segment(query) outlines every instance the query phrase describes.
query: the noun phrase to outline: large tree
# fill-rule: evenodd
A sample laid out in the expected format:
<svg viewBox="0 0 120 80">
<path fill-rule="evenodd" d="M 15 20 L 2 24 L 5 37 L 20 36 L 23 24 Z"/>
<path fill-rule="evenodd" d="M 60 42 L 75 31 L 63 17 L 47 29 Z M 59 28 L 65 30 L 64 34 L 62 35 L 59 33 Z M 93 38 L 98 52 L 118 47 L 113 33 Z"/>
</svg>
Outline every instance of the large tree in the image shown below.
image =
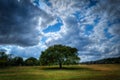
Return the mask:
<svg viewBox="0 0 120 80">
<path fill-rule="evenodd" d="M 54 65 L 58 64 L 61 69 L 62 67 L 62 65 L 65 64 L 75 64 L 79 63 L 80 58 L 78 56 L 78 52 L 77 54 L 78 50 L 76 48 L 68 47 L 70 46 L 58 45 L 53 45 L 55 46 L 50 46 L 49 48 L 42 52 L 42 54 L 40 56 L 40 61 L 41 65 Z"/>
</svg>

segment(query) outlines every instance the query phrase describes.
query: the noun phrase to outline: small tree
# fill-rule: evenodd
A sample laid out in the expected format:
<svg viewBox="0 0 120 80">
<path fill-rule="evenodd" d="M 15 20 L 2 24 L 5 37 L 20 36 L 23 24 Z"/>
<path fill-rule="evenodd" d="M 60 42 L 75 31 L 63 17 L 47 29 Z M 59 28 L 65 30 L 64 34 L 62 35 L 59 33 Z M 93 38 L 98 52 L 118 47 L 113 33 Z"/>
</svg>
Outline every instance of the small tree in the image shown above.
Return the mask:
<svg viewBox="0 0 120 80">
<path fill-rule="evenodd" d="M 78 56 L 77 50 L 78 51 L 76 48 L 68 47 L 70 46 L 57 45 L 53 45 L 55 46 L 50 46 L 49 48 L 42 52 L 41 56 L 40 57 L 40 64 L 43 65 L 54 65 L 58 64 L 60 69 L 61 67 L 62 69 L 62 65 L 65 64 L 75 64 L 79 63 L 80 58 Z"/>
<path fill-rule="evenodd" d="M 12 63 L 11 64 L 15 66 L 22 66 L 24 62 L 22 57 L 15 57 L 12 59 Z"/>
<path fill-rule="evenodd" d="M 36 58 L 32 57 L 29 58 L 25 60 L 25 65 L 29 66 L 33 66 L 38 65 L 38 60 Z"/>
</svg>

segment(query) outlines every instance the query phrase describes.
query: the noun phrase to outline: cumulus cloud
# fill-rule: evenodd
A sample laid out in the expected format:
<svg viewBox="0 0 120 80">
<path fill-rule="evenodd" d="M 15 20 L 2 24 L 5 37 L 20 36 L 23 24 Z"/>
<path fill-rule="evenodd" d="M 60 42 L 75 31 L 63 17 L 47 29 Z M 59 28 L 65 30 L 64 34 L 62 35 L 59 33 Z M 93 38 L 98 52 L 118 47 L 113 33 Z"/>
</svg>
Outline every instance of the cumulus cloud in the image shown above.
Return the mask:
<svg viewBox="0 0 120 80">
<path fill-rule="evenodd" d="M 109 32 L 113 35 L 115 35 L 120 36 L 120 23 L 117 24 L 115 24 L 111 26 L 113 27 L 109 28 Z"/>
</svg>

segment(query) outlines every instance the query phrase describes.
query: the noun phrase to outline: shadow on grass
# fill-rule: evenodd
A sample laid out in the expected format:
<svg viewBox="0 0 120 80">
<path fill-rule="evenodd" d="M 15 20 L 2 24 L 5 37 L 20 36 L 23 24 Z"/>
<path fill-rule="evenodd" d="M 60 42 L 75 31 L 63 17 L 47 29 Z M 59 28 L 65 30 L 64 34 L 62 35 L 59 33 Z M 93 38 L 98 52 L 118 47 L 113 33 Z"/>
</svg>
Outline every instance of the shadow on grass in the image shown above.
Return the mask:
<svg viewBox="0 0 120 80">
<path fill-rule="evenodd" d="M 46 70 L 92 70 L 90 68 L 78 67 L 62 67 L 61 69 L 58 67 L 45 67 L 41 69 Z"/>
<path fill-rule="evenodd" d="M 12 67 L 9 66 L 0 66 L 0 69 L 8 69 Z"/>
</svg>

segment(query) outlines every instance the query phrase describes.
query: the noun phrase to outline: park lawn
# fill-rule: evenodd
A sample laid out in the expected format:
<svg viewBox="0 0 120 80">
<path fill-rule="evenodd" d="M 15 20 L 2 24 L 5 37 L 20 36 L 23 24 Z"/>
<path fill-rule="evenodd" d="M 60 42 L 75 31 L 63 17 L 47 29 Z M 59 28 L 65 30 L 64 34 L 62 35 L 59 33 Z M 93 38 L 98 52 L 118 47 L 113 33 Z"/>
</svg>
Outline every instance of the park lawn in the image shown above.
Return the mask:
<svg viewBox="0 0 120 80">
<path fill-rule="evenodd" d="M 120 80 L 120 64 L 95 64 L 93 65 L 80 65 L 64 66 L 63 69 L 58 69 L 58 66 L 30 66 L 13 67 L 6 68 L 0 69 L 0 80 Z"/>
</svg>

